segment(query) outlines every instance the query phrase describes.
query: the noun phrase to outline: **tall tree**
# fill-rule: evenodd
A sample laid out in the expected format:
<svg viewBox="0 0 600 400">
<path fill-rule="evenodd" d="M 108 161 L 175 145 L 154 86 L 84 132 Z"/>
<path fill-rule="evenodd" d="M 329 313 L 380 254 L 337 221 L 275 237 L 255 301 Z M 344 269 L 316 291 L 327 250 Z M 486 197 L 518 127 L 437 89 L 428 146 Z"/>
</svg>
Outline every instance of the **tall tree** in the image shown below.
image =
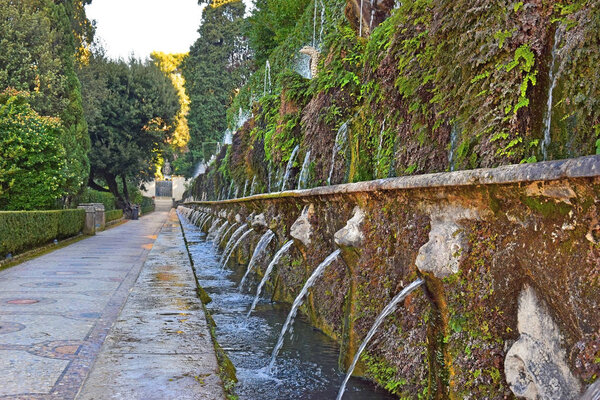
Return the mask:
<svg viewBox="0 0 600 400">
<path fill-rule="evenodd" d="M 186 89 L 191 101 L 188 119 L 190 131 L 189 156 L 196 162 L 204 158 L 204 142 L 220 142 L 227 127 L 226 111 L 234 95 L 234 90 L 243 84 L 246 75 L 243 71 L 248 62 L 248 46 L 243 34 L 245 5 L 240 1 L 233 1 L 217 7 L 208 6 L 204 9 L 202 23 L 198 31 L 200 36 L 190 49 L 189 56 L 184 60 L 182 68 Z"/>
<path fill-rule="evenodd" d="M 174 132 L 170 144 L 174 153 L 174 157 L 177 158 L 183 153 L 187 151 L 187 146 L 190 137 L 187 116 L 189 112 L 190 105 L 190 101 L 184 86 L 185 81 L 181 72 L 181 65 L 184 59 L 187 54 L 182 53 L 178 54 L 168 54 L 161 52 L 151 52 L 151 59 L 171 81 L 173 85 L 176 89 L 178 94 L 180 105 L 180 109 L 176 116 Z"/>
<path fill-rule="evenodd" d="M 154 63 L 132 60 L 128 63 L 121 61 L 108 61 L 101 55 L 91 56 L 88 64 L 81 69 L 80 77 L 83 83 L 83 92 L 86 116 L 92 141 L 90 156 L 91 168 L 89 186 L 95 189 L 110 192 L 116 197 L 118 206 L 129 212 L 131 207 L 127 183 L 137 184 L 153 179 L 155 164 L 171 138 L 177 113 L 180 107 L 177 92 L 170 81 Z"/>
<path fill-rule="evenodd" d="M 0 0 L 0 89 L 10 88 L 29 92 L 31 105 L 39 114 L 61 118 L 61 127 L 60 141 L 66 151 L 66 179 L 62 188 L 64 194 L 67 198 L 77 193 L 85 184 L 89 170 L 87 155 L 89 148 L 89 138 L 81 101 L 80 83 L 75 72 L 75 61 L 77 43 L 73 29 L 73 21 L 79 19 L 82 24 L 86 14 L 79 12 L 78 17 L 70 17 L 68 12 L 72 12 L 81 1 L 71 0 L 56 2 L 49 0 Z M 94 32 L 89 29 L 85 35 L 89 39 Z"/>
<path fill-rule="evenodd" d="M 187 54 L 182 53 L 178 54 L 168 54 L 156 51 L 151 53 L 151 59 L 170 80 L 177 91 L 180 104 L 180 109 L 177 115 L 175 128 L 171 143 L 175 150 L 181 150 L 185 148 L 189 140 L 189 129 L 187 123 L 187 115 L 189 111 L 189 97 L 186 93 L 184 85 L 185 82 L 181 72 L 181 65 L 184 59 Z"/>
</svg>

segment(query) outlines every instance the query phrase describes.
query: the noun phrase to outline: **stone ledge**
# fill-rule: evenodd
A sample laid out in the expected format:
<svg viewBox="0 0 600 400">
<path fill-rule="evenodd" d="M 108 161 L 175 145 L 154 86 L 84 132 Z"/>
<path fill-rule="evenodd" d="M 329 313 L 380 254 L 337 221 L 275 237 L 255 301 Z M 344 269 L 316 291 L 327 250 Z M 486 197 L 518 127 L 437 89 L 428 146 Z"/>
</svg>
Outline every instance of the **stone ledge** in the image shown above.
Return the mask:
<svg viewBox="0 0 600 400">
<path fill-rule="evenodd" d="M 189 202 L 184 204 L 223 204 L 244 202 L 267 199 L 308 197 L 383 191 L 433 188 L 526 183 L 540 181 L 552 181 L 564 179 L 589 178 L 600 177 L 600 155 L 572 159 L 525 164 L 520 164 L 483 169 L 467 170 L 391 178 L 329 186 L 325 186 L 309 189 L 262 194 L 236 199 L 217 201 L 201 201 Z"/>
</svg>

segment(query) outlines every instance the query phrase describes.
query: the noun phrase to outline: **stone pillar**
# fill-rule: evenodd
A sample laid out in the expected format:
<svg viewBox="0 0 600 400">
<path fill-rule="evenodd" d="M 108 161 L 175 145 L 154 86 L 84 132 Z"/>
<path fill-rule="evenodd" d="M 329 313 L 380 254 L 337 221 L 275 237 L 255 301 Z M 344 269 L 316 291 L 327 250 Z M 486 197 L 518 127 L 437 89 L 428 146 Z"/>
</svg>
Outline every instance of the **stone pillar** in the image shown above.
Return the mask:
<svg viewBox="0 0 600 400">
<path fill-rule="evenodd" d="M 105 229 L 106 222 L 105 217 L 105 208 L 104 204 L 100 203 L 90 203 L 94 206 L 95 210 L 95 227 L 96 231 L 100 231 Z"/>
<path fill-rule="evenodd" d="M 85 221 L 83 231 L 84 235 L 95 235 L 96 227 L 95 214 L 96 214 L 95 210 L 95 206 L 92 204 L 80 204 L 77 208 L 85 210 L 86 215 L 85 216 Z"/>
</svg>

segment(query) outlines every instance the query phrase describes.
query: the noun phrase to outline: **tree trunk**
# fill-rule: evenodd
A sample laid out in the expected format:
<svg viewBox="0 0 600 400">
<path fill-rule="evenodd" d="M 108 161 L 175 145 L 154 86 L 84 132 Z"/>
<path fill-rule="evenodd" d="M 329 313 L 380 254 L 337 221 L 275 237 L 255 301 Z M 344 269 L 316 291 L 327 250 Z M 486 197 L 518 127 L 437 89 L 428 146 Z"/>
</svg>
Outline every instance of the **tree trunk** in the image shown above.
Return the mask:
<svg viewBox="0 0 600 400">
<path fill-rule="evenodd" d="M 127 218 L 131 218 L 132 214 L 132 206 L 130 203 L 128 198 L 124 198 L 122 194 L 119 192 L 118 185 L 116 180 L 116 176 L 105 172 L 104 176 L 107 183 L 109 187 L 110 192 L 116 197 L 117 207 L 123 209 L 124 214 Z"/>
<path fill-rule="evenodd" d="M 104 188 L 105 187 L 98 185 L 94 180 L 95 178 L 95 174 L 93 170 L 89 172 L 91 173 L 90 174 L 88 180 L 88 186 L 93 189 L 98 191 L 111 193 L 109 192 L 112 192 L 108 189 Z"/>
<path fill-rule="evenodd" d="M 126 201 L 129 202 L 130 202 L 130 198 L 129 194 L 125 175 L 121 175 L 121 177 L 123 188 L 123 193 Z"/>
</svg>

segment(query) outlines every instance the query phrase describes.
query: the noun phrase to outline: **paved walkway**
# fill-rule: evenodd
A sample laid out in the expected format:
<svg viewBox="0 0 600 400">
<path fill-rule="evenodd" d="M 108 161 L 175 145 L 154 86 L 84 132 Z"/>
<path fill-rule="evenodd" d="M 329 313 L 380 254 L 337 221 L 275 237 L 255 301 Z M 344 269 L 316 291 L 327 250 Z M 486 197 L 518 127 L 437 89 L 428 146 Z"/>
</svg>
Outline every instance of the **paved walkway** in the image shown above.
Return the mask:
<svg viewBox="0 0 600 400">
<path fill-rule="evenodd" d="M 83 400 L 116 399 L 145 400 L 225 399 L 221 380 L 218 375 L 218 366 L 207 322 L 196 292 L 196 285 L 177 215 L 173 210 L 164 226 L 116 323 L 107 338 L 78 399 Z"/>
<path fill-rule="evenodd" d="M 0 399 L 74 399 L 91 369 L 110 330 L 118 316 L 162 227 L 169 215 L 167 211 L 157 211 L 136 221 L 131 221 L 64 248 L 16 266 L 0 273 Z M 127 306 L 120 320 L 140 317 L 143 312 L 128 314 Z M 173 216 L 165 226 L 169 231 L 174 228 Z M 148 271 L 144 271 L 138 283 L 148 280 Z M 86 398 L 109 399 L 108 395 L 101 394 L 97 398 L 86 394 Z M 155 303 L 148 302 L 142 306 L 149 310 Z M 88 384 L 94 384 L 93 373 Z M 146 317 L 151 318 L 152 314 L 145 313 Z M 151 286 L 146 286 L 144 290 L 149 291 Z M 155 342 L 159 347 L 164 342 Z"/>
</svg>

